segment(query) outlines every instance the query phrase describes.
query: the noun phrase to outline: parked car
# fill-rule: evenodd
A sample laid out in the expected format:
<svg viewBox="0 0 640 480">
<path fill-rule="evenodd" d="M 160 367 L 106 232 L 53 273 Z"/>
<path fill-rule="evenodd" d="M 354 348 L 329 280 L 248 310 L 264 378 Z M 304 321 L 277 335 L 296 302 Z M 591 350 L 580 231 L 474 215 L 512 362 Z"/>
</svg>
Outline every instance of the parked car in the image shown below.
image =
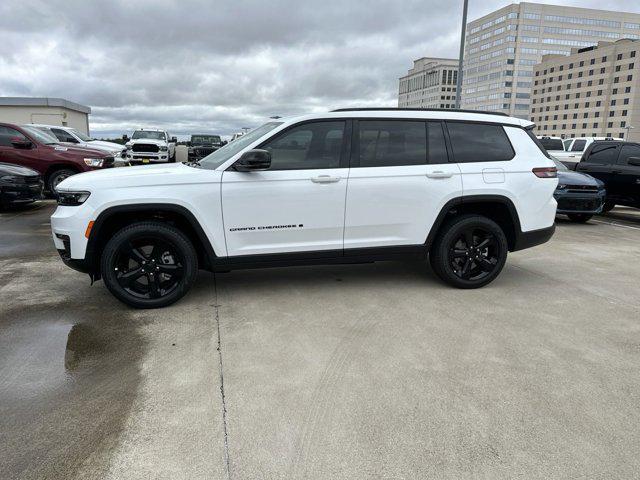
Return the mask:
<svg viewBox="0 0 640 480">
<path fill-rule="evenodd" d="M 507 253 L 546 242 L 553 234 L 557 203 L 553 196 L 558 182 L 556 166 L 531 131 L 532 122 L 499 114 L 446 110 L 348 109 L 268 122 L 196 163 L 134 167 L 69 178 L 59 186 L 59 206 L 51 219 L 54 242 L 66 264 L 101 279 L 114 296 L 133 307 L 150 308 L 168 305 L 182 297 L 194 282 L 198 267 L 214 271 L 281 265 L 366 262 L 408 257 L 423 263 L 428 258 L 437 276 L 457 288 L 479 288 L 495 280 L 505 264 Z"/>
<path fill-rule="evenodd" d="M 130 163 L 134 165 L 153 163 L 171 163 L 175 162 L 175 149 L 177 141 L 177 137 L 170 137 L 167 131 L 155 129 L 140 129 L 133 132 L 131 139 L 125 136 L 123 137 L 126 141 L 125 145 L 127 149 L 126 156 Z"/>
<path fill-rule="evenodd" d="M 571 221 L 579 223 L 585 223 L 594 215 L 602 212 L 606 196 L 605 186 L 603 182 L 587 174 L 571 171 L 559 160 L 555 160 L 558 171 L 558 184 L 554 196 L 558 204 L 557 213 L 567 215 Z"/>
<path fill-rule="evenodd" d="M 71 144 L 81 147 L 104 150 L 113 155 L 116 162 L 122 161 L 126 152 L 126 147 L 121 144 L 99 140 L 91 137 L 71 127 L 37 124 L 30 124 L 27 126 L 32 126 L 41 130 L 58 139 L 59 142 Z"/>
<path fill-rule="evenodd" d="M 573 170 L 587 148 L 595 141 L 615 141 L 615 139 L 608 137 L 582 137 L 578 138 L 565 139 L 563 142 L 564 144 L 564 152 L 558 151 L 553 152 L 553 156 L 563 162 L 568 168 Z"/>
<path fill-rule="evenodd" d="M 5 208 L 9 206 L 27 204 L 32 203 L 42 198 L 43 184 L 40 174 L 35 170 L 17 165 L 6 163 L 0 163 L 0 207 Z"/>
<path fill-rule="evenodd" d="M 113 167 L 114 157 L 103 150 L 90 149 L 62 144 L 55 138 L 34 127 L 30 126 L 0 123 L 0 161 L 30 168 L 37 171 L 43 178 L 46 186 L 51 192 L 55 192 L 56 185 L 68 177 L 82 172 Z"/>
<path fill-rule="evenodd" d="M 189 141 L 188 154 L 188 161 L 196 161 L 201 159 L 213 152 L 222 147 L 222 141 L 220 135 L 194 134 Z"/>
<path fill-rule="evenodd" d="M 557 152 L 564 152 L 564 146 L 563 139 L 559 137 L 543 136 L 539 136 L 538 138 L 543 147 L 552 155 Z"/>
<path fill-rule="evenodd" d="M 617 141 L 598 141 L 592 143 L 587 149 L 577 166 L 576 171 L 588 174 L 602 181 L 606 188 L 606 199 L 604 211 L 609 211 L 616 205 L 640 208 L 640 143 Z"/>
</svg>

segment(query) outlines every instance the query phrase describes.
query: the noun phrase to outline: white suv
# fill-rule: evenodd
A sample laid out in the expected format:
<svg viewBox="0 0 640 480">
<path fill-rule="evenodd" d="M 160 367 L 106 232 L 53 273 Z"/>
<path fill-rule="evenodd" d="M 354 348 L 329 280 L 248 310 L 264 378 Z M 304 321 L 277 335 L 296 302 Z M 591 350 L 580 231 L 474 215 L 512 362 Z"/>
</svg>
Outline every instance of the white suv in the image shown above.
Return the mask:
<svg viewBox="0 0 640 480">
<path fill-rule="evenodd" d="M 54 242 L 66 264 L 95 278 L 103 278 L 109 290 L 120 300 L 135 307 L 148 308 L 169 305 L 183 296 L 194 282 L 198 268 L 221 272 L 233 269 L 288 265 L 367 262 L 411 257 L 421 262 L 428 258 L 436 274 L 451 285 L 462 288 L 476 288 L 490 283 L 502 269 L 508 253 L 548 241 L 554 232 L 556 167 L 532 133 L 530 122 L 497 114 L 444 110 L 348 109 L 268 122 L 195 163 L 161 165 L 85 173 L 71 177 L 58 185 L 59 205 L 51 219 Z"/>
</svg>

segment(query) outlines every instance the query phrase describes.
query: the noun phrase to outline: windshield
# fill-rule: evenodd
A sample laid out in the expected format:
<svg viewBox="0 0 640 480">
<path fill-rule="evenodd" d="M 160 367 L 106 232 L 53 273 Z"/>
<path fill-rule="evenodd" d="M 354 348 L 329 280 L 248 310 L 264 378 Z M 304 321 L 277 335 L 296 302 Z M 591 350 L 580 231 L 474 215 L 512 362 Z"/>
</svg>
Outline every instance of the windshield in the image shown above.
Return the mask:
<svg viewBox="0 0 640 480">
<path fill-rule="evenodd" d="M 22 128 L 31 136 L 35 138 L 39 142 L 45 144 L 50 144 L 59 143 L 59 141 L 56 137 L 51 134 L 45 132 L 35 127 L 23 126 Z"/>
<path fill-rule="evenodd" d="M 131 138 L 135 140 L 136 139 L 147 139 L 160 140 L 165 141 L 165 136 L 164 132 L 160 131 L 135 131 Z"/>
<path fill-rule="evenodd" d="M 96 140 L 86 135 L 85 134 L 74 129 L 70 129 L 70 130 L 76 137 L 80 138 L 81 141 L 86 142 L 93 141 Z"/>
<path fill-rule="evenodd" d="M 221 138 L 219 136 L 215 135 L 192 135 L 191 140 L 192 143 L 197 144 L 220 143 L 221 142 Z"/>
<path fill-rule="evenodd" d="M 569 170 L 561 161 L 554 157 L 552 157 L 552 159 L 554 162 L 556 166 L 558 171 L 569 171 Z"/>
<path fill-rule="evenodd" d="M 282 124 L 282 122 L 269 122 L 251 131 L 205 157 L 198 164 L 207 169 L 216 169 L 223 163 L 246 147 Z"/>
</svg>

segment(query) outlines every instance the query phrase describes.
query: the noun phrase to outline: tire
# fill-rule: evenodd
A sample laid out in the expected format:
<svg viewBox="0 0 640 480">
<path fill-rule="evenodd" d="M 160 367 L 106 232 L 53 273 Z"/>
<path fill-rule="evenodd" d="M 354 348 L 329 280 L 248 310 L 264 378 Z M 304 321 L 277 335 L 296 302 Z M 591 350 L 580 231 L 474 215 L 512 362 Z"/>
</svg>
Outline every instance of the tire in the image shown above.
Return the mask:
<svg viewBox="0 0 640 480">
<path fill-rule="evenodd" d="M 607 201 L 606 203 L 605 201 L 603 208 L 602 213 L 607 213 L 611 211 L 616 205 L 615 203 Z"/>
<path fill-rule="evenodd" d="M 77 173 L 75 170 L 62 168 L 54 171 L 48 175 L 47 180 L 47 187 L 51 194 L 57 197 L 55 189 L 56 186 L 65 179 Z"/>
<path fill-rule="evenodd" d="M 175 149 L 173 155 L 169 157 L 169 163 L 175 163 L 176 161 L 176 154 Z"/>
<path fill-rule="evenodd" d="M 577 223 L 585 223 L 593 217 L 593 215 L 591 214 L 567 214 L 568 217 L 572 222 Z"/>
<path fill-rule="evenodd" d="M 137 308 L 160 308 L 173 304 L 186 294 L 195 280 L 198 268 L 197 254 L 190 240 L 177 228 L 161 222 L 143 222 L 130 225 L 117 232 L 107 243 L 101 255 L 101 273 L 106 286 L 117 299 L 130 306 Z"/>
<path fill-rule="evenodd" d="M 450 285 L 457 288 L 466 289 L 480 288 L 490 283 L 499 275 L 506 261 L 508 250 L 508 244 L 505 234 L 498 224 L 486 217 L 475 215 L 464 215 L 454 218 L 443 225 L 440 230 L 430 251 L 429 258 L 432 267 L 437 276 Z"/>
</svg>

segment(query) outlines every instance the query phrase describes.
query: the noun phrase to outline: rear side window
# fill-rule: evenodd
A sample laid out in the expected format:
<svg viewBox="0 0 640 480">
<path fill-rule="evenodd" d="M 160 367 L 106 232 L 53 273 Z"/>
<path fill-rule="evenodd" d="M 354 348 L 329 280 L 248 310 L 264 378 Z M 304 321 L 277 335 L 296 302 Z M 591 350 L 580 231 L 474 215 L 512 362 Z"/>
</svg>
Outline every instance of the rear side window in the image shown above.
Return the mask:
<svg viewBox="0 0 640 480">
<path fill-rule="evenodd" d="M 606 165 L 615 164 L 617 160 L 618 154 L 618 149 L 617 145 L 607 144 L 602 145 L 595 145 L 584 161 L 589 163 L 602 164 Z"/>
<path fill-rule="evenodd" d="M 561 139 L 542 138 L 540 141 L 542 145 L 546 150 L 557 151 L 563 151 L 564 149 L 563 143 Z"/>
<path fill-rule="evenodd" d="M 427 130 L 423 121 L 396 121 L 360 120 L 359 125 L 359 167 L 376 167 L 422 165 L 426 164 L 427 154 Z"/>
<path fill-rule="evenodd" d="M 448 158 L 444 133 L 442 122 L 427 122 L 428 150 L 428 164 L 441 164 L 448 163 Z"/>
<path fill-rule="evenodd" d="M 476 123 L 454 122 L 446 122 L 453 152 L 454 160 L 457 163 L 480 162 L 505 161 L 511 160 L 515 154 L 510 142 L 502 126 Z"/>
<path fill-rule="evenodd" d="M 575 140 L 571 148 L 572 153 L 573 152 L 580 152 L 584 151 L 586 144 L 586 140 Z"/>
<path fill-rule="evenodd" d="M 573 140 L 574 139 L 566 139 L 568 140 L 564 140 L 564 149 L 567 150 L 569 149 L 571 144 Z"/>
</svg>

